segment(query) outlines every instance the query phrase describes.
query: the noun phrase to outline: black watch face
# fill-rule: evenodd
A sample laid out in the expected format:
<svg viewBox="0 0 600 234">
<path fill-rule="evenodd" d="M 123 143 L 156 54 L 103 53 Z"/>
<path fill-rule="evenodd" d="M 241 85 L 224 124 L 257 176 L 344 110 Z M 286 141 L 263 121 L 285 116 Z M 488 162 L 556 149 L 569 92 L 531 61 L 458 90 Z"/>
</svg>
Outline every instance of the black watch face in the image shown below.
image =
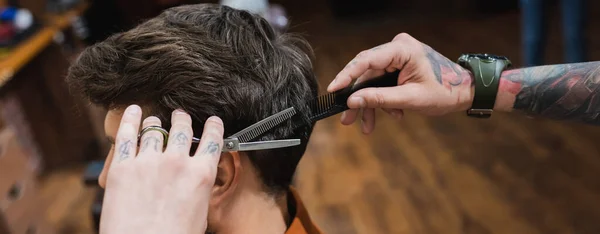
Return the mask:
<svg viewBox="0 0 600 234">
<path fill-rule="evenodd" d="M 494 55 L 492 54 L 464 54 L 459 57 L 458 61 L 457 61 L 460 66 L 465 67 L 469 61 L 471 59 L 475 58 L 481 60 L 479 61 L 491 62 L 499 60 L 504 61 L 505 61 L 507 67 L 508 67 L 512 66 L 510 61 L 507 57 Z"/>
</svg>

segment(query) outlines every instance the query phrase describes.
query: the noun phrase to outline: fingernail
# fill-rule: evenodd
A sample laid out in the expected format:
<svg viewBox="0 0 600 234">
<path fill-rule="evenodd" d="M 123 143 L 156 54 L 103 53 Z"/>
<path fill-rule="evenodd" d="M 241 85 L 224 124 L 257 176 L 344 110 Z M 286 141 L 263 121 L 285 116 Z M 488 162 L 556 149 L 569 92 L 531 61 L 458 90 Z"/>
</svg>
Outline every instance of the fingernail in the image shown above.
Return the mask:
<svg viewBox="0 0 600 234">
<path fill-rule="evenodd" d="M 366 103 L 364 99 L 365 98 L 359 97 L 353 97 L 349 99 L 350 103 L 352 103 L 356 105 L 360 108 L 362 108 L 366 107 Z"/>
<path fill-rule="evenodd" d="M 346 120 L 346 117 L 347 113 L 345 112 L 343 112 L 341 116 L 341 120 L 342 122 L 345 118 Z"/>
<path fill-rule="evenodd" d="M 141 108 L 137 105 L 132 105 L 128 107 L 126 111 L 127 111 L 128 114 L 133 114 L 131 115 L 139 114 L 141 112 Z"/>
<path fill-rule="evenodd" d="M 174 114 L 186 114 L 186 112 L 180 109 L 176 109 L 174 112 Z"/>
</svg>

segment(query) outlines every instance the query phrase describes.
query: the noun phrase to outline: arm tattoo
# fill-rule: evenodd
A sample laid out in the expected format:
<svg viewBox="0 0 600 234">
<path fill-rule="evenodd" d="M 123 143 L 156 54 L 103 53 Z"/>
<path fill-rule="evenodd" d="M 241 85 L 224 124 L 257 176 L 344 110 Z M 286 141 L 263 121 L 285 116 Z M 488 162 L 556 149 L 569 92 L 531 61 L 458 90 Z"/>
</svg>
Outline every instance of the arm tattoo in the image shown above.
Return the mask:
<svg viewBox="0 0 600 234">
<path fill-rule="evenodd" d="M 178 147 L 182 147 L 186 145 L 188 140 L 188 138 L 185 133 L 181 132 L 180 132 L 176 134 L 174 140 L 174 144 L 178 146 Z"/>
<path fill-rule="evenodd" d="M 542 116 L 555 119 L 566 120 L 572 120 L 592 124 L 600 125 L 600 62 L 586 62 L 584 63 L 552 65 L 535 67 L 522 69 L 510 70 L 503 73 L 501 80 L 503 84 L 500 92 L 507 92 L 515 95 L 515 100 L 512 108 L 524 111 L 529 114 Z"/>
<path fill-rule="evenodd" d="M 447 58 L 437 52 L 427 45 L 423 44 L 424 50 L 432 68 L 434 74 L 438 82 L 451 91 L 453 91 L 453 88 L 462 85 L 471 86 L 473 83 L 470 78 L 468 71 L 463 68 L 459 65 L 451 61 Z"/>
<path fill-rule="evenodd" d="M 204 154 L 209 154 L 214 155 L 218 152 L 219 152 L 221 148 L 219 144 L 216 143 L 211 141 L 212 142 L 209 142 L 205 149 L 201 152 Z"/>
<path fill-rule="evenodd" d="M 122 160 L 126 159 L 130 156 L 131 146 L 132 148 L 132 143 L 130 140 L 126 140 L 128 141 L 122 143 L 119 147 L 119 159 Z"/>
<path fill-rule="evenodd" d="M 157 137 L 153 136 L 149 136 L 145 138 L 142 143 L 142 147 L 141 151 L 143 152 L 147 150 L 146 149 L 152 145 L 152 149 L 153 147 L 155 151 L 159 152 L 159 140 Z"/>
</svg>

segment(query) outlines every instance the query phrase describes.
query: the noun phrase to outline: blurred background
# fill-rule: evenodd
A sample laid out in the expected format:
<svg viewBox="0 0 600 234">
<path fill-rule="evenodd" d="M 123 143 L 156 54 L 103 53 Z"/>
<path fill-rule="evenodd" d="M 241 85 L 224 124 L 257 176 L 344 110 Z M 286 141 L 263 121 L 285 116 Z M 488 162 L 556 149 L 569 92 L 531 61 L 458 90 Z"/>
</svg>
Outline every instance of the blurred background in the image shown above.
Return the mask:
<svg viewBox="0 0 600 234">
<path fill-rule="evenodd" d="M 518 114 L 496 114 L 489 120 L 467 118 L 463 113 L 431 118 L 408 113 L 400 124 L 379 111 L 376 131 L 369 136 L 361 135 L 360 126 L 342 126 L 337 115 L 317 124 L 307 152 L 298 168 L 295 183 L 314 221 L 327 233 L 472 234 L 511 233 L 600 233 L 600 128 L 592 126 L 528 118 Z M 63 77 L 70 63 L 82 49 L 116 32 L 125 30 L 169 7 L 183 4 L 220 1 L 142 0 L 0 0 L 0 234 L 95 233 L 102 194 L 95 181 L 108 146 L 103 133 L 104 110 L 70 96 Z M 313 46 L 316 56 L 314 64 L 322 91 L 338 72 L 359 52 L 389 41 L 398 33 L 406 32 L 454 61 L 462 53 L 490 53 L 508 56 L 516 67 L 558 63 L 600 60 L 600 26 L 600 2 L 577 0 L 368 0 L 304 0 L 300 1 L 269 1 L 263 16 L 279 29 L 303 34 Z M 250 0 L 239 7 L 257 7 Z"/>
</svg>

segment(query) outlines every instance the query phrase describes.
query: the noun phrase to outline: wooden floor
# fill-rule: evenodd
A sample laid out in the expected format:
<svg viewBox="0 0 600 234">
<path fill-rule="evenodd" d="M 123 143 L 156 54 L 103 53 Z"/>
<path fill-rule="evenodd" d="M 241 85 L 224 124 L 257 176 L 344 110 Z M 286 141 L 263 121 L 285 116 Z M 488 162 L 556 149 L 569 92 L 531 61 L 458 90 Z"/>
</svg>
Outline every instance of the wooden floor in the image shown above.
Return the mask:
<svg viewBox="0 0 600 234">
<path fill-rule="evenodd" d="M 350 234 L 354 233 L 443 234 L 570 233 L 577 234 L 600 233 L 600 135 L 600 128 L 570 123 L 561 123 L 538 119 L 531 119 L 515 114 L 495 114 L 490 120 L 478 120 L 465 117 L 462 113 L 442 117 L 428 118 L 409 113 L 400 124 L 378 111 L 377 128 L 371 136 L 363 136 L 358 125 L 349 127 L 339 124 L 337 116 L 321 122 L 316 127 L 307 153 L 298 168 L 296 184 L 312 217 L 326 233 Z M 405 31 L 454 60 L 463 52 L 487 52 L 509 56 L 518 67 L 521 63 L 519 41 L 519 12 L 511 12 L 474 21 L 464 16 L 436 14 L 421 12 L 422 7 L 390 10 L 390 13 L 356 19 L 334 20 L 324 1 L 288 1 L 286 5 L 295 26 L 292 30 L 306 34 L 316 52 L 316 71 L 323 89 L 341 68 L 360 51 L 391 40 L 398 33 Z M 75 168 L 61 171 L 45 179 L 43 193 L 53 209 L 48 214 L 53 224 L 61 226 L 61 233 L 90 233 L 89 212 L 93 191 L 82 188 L 79 176 L 82 169 Z M 551 30 L 547 56 L 549 63 L 561 63 L 562 47 L 559 15 L 552 15 L 552 22 L 558 29 Z M 591 26 L 600 24 L 600 17 L 596 16 L 590 24 L 590 42 L 600 41 L 600 28 Z M 589 51 L 596 54 L 590 60 L 600 60 L 600 43 L 591 43 Z"/>
</svg>

